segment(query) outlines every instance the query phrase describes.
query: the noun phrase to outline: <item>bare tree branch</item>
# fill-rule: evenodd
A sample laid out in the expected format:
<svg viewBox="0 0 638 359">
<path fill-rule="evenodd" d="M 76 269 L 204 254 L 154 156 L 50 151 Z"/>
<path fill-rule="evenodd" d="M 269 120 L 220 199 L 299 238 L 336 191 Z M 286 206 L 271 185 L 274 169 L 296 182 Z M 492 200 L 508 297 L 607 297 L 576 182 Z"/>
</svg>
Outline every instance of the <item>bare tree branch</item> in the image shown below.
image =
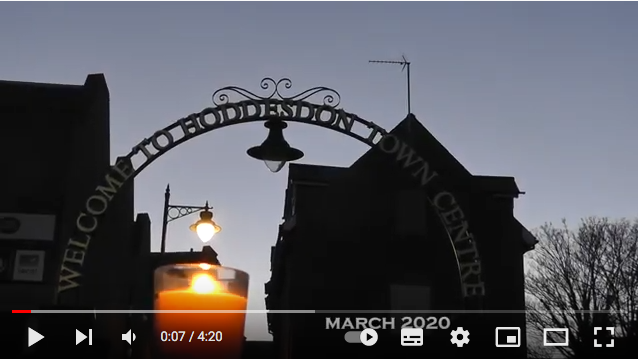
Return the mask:
<svg viewBox="0 0 638 359">
<path fill-rule="evenodd" d="M 538 248 L 528 256 L 529 267 L 526 279 L 526 287 L 528 302 L 528 320 L 530 328 L 542 333 L 543 328 L 569 328 L 569 347 L 555 347 L 567 358 L 580 358 L 590 356 L 593 339 L 593 328 L 597 326 L 613 326 L 617 328 L 616 336 L 638 339 L 637 327 L 638 311 L 638 221 L 632 222 L 624 219 L 616 221 L 591 217 L 583 220 L 577 230 L 570 230 L 564 220 L 560 228 L 550 224 L 543 225 L 535 234 L 539 240 Z M 530 356 L 541 357 L 546 354 L 536 348 L 530 350 Z M 555 334 L 550 334 L 550 340 L 559 340 Z"/>
</svg>

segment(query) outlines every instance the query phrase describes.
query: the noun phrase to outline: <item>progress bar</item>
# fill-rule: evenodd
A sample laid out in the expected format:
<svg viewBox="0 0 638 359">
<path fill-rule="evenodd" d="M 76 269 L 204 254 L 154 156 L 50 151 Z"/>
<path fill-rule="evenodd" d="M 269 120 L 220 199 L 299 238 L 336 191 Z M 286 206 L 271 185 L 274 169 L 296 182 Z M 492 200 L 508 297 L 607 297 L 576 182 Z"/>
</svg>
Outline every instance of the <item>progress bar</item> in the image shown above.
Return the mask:
<svg viewBox="0 0 638 359">
<path fill-rule="evenodd" d="M 158 313 L 203 314 L 210 313 L 225 314 L 235 314 L 239 313 L 248 314 L 266 314 L 270 313 L 289 314 L 315 314 L 316 310 L 99 310 L 94 310 L 12 310 L 12 313 L 52 314 L 154 314 Z"/>
<path fill-rule="evenodd" d="M 396 315 L 419 314 L 441 315 L 464 314 L 526 314 L 530 313 L 543 314 L 570 314 L 574 313 L 585 314 L 614 314 L 626 313 L 622 311 L 597 310 L 559 311 L 561 310 L 553 311 L 510 310 L 100 310 L 96 309 L 94 310 L 12 310 L 12 313 L 54 314 L 144 314 L 167 313 L 182 313 L 186 314 L 191 313 L 195 314 L 218 313 L 271 314 L 323 314 L 342 315 L 365 314 L 391 314 Z"/>
</svg>

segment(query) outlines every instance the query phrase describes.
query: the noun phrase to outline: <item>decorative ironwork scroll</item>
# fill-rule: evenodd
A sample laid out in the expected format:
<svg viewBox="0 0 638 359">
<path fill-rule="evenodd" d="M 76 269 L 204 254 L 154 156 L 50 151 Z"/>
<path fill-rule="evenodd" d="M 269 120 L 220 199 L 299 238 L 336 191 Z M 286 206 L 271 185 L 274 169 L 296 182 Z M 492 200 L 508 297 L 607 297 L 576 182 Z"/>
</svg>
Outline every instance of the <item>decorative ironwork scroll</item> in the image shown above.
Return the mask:
<svg viewBox="0 0 638 359">
<path fill-rule="evenodd" d="M 292 81 L 288 78 L 283 78 L 279 80 L 275 80 L 272 78 L 268 77 L 261 80 L 260 85 L 261 89 L 265 91 L 265 95 L 258 95 L 253 92 L 237 86 L 229 86 L 221 88 L 214 92 L 212 98 L 213 103 L 218 106 L 226 104 L 230 102 L 233 95 L 238 95 L 241 99 L 252 100 L 258 100 L 279 99 L 285 101 L 303 101 L 315 96 L 319 97 L 323 96 L 322 100 L 323 105 L 335 108 L 340 104 L 341 98 L 339 93 L 335 90 L 324 86 L 314 87 L 291 96 L 288 96 L 283 93 L 292 88 Z"/>
<path fill-rule="evenodd" d="M 169 205 L 168 210 L 167 223 L 172 221 L 189 215 L 193 213 L 207 209 L 211 209 L 209 207 L 201 206 L 189 206 Z"/>
</svg>

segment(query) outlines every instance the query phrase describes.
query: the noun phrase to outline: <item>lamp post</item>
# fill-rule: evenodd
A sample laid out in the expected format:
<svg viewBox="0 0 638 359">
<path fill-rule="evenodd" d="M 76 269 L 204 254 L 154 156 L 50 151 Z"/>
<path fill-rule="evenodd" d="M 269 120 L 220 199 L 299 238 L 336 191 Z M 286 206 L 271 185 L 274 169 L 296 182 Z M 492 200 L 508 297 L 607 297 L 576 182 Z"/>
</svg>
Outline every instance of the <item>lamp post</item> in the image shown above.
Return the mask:
<svg viewBox="0 0 638 359">
<path fill-rule="evenodd" d="M 161 246 L 161 253 L 165 253 L 167 228 L 168 223 L 172 221 L 194 213 L 200 210 L 200 220 L 190 226 L 191 230 L 197 233 L 198 237 L 205 243 L 209 241 L 215 234 L 221 231 L 221 227 L 212 220 L 213 215 L 207 201 L 204 206 L 171 205 L 170 202 L 170 185 L 167 185 L 165 192 L 165 196 L 162 225 Z M 176 210 L 175 214 L 171 214 L 171 210 Z"/>
</svg>

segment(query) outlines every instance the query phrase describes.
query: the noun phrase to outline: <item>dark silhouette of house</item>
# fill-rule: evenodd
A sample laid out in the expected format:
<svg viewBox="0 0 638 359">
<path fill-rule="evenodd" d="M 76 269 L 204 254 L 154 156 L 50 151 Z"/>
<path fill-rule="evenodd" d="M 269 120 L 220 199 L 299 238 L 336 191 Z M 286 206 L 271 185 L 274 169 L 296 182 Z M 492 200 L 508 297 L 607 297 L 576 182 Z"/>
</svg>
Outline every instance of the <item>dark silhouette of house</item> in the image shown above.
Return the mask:
<svg viewBox="0 0 638 359">
<path fill-rule="evenodd" d="M 285 197 L 284 222 L 280 227 L 278 240 L 271 253 L 271 279 L 266 285 L 266 306 L 271 310 L 450 310 L 463 310 L 464 304 L 460 294 L 458 266 L 450 240 L 421 187 L 380 150 L 372 148 L 349 168 L 291 164 Z M 391 132 L 412 146 L 442 176 L 447 190 L 453 193 L 467 216 L 479 250 L 486 293 L 482 305 L 483 309 L 521 311 L 525 309 L 523 280 L 523 255 L 537 242 L 513 215 L 514 201 L 521 193 L 512 177 L 476 176 L 467 171 L 411 114 Z M 469 328 L 473 342 L 490 343 L 490 348 L 481 348 L 481 357 L 525 358 L 525 314 L 504 315 L 452 315 L 451 329 L 430 332 L 423 347 L 401 347 L 397 331 L 381 331 L 378 344 L 371 347 L 346 343 L 343 330 L 325 329 L 325 317 L 366 317 L 362 314 L 268 314 L 268 323 L 279 359 L 322 358 L 343 354 L 369 358 L 414 357 L 432 353 L 435 344 L 440 357 L 473 357 L 477 347 L 458 348 L 450 344 L 450 331 L 458 326 Z M 521 327 L 523 340 L 521 348 L 494 348 L 495 327 Z M 370 316 L 390 316 L 385 313 Z"/>
</svg>

